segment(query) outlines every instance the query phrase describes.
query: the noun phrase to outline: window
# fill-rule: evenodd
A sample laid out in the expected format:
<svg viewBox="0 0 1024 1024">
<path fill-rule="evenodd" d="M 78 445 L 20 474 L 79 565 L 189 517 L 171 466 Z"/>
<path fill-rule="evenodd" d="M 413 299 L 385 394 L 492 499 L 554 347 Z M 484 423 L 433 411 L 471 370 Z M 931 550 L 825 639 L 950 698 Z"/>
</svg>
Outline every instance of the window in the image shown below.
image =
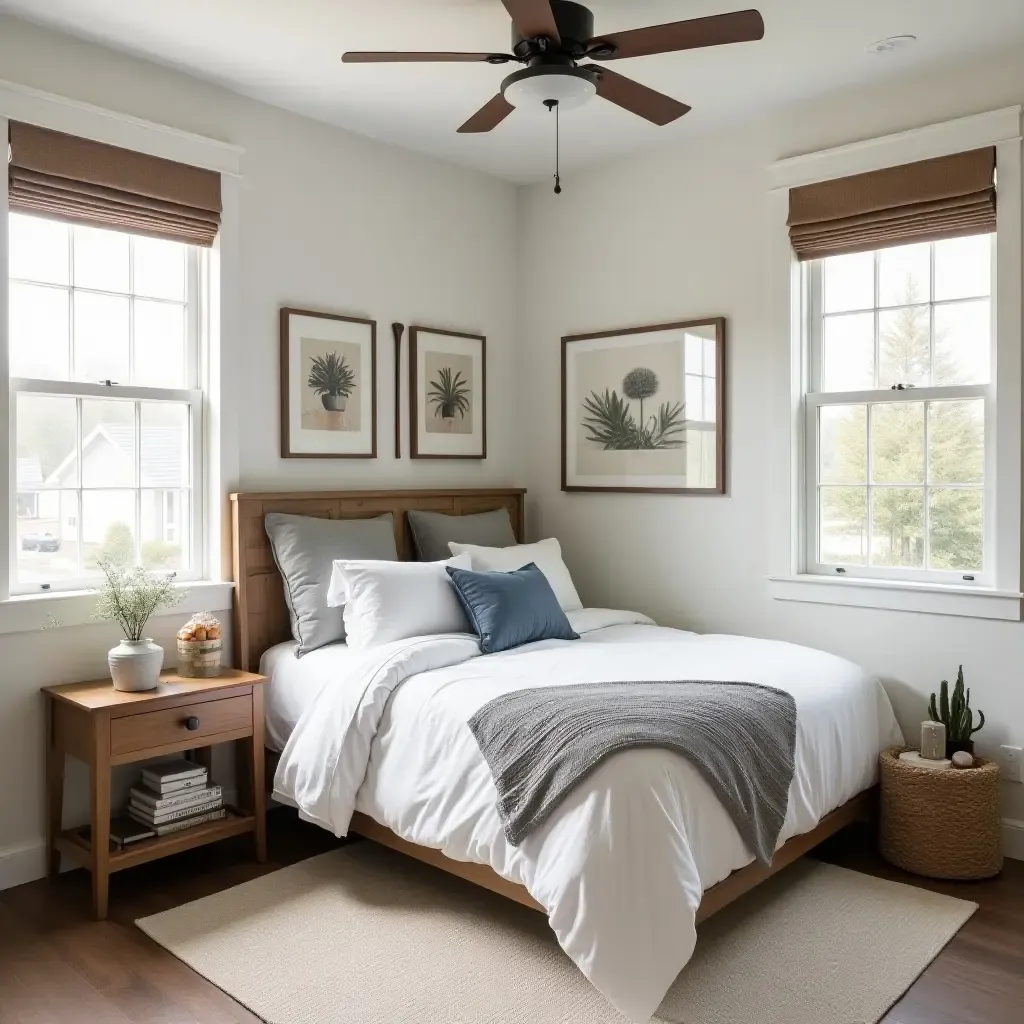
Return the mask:
<svg viewBox="0 0 1024 1024">
<path fill-rule="evenodd" d="M 687 448 L 687 480 L 697 481 L 693 486 L 714 488 L 717 471 L 717 442 L 716 403 L 717 347 L 714 327 L 696 329 L 685 333 L 684 363 L 686 427 L 688 439 Z"/>
<path fill-rule="evenodd" d="M 984 234 L 807 261 L 803 266 L 804 307 L 807 319 L 806 468 L 806 563 L 810 573 L 967 585 L 994 585 L 993 519 L 995 506 L 992 438 L 995 421 L 993 297 L 995 234 Z"/>
<path fill-rule="evenodd" d="M 10 585 L 12 594 L 74 588 L 96 575 L 100 560 L 176 571 L 185 578 L 201 576 L 202 393 L 199 386 L 199 293 L 205 262 L 201 249 L 180 243 L 12 213 L 9 220 L 10 282 L 10 363 L 13 409 L 12 457 L 16 464 L 15 535 Z"/>
</svg>

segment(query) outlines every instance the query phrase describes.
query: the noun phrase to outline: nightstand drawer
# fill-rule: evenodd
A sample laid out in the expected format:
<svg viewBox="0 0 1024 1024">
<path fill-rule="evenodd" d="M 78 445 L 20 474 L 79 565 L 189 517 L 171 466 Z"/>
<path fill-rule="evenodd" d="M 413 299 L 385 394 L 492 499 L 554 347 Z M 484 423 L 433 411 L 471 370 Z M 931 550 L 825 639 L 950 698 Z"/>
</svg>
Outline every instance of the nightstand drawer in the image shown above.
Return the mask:
<svg viewBox="0 0 1024 1024">
<path fill-rule="evenodd" d="M 192 741 L 194 746 L 201 746 L 200 740 L 222 733 L 236 733 L 253 728 L 253 704 L 251 694 L 190 704 L 157 711 L 112 719 L 110 723 L 110 754 L 114 757 L 132 752 Z"/>
</svg>

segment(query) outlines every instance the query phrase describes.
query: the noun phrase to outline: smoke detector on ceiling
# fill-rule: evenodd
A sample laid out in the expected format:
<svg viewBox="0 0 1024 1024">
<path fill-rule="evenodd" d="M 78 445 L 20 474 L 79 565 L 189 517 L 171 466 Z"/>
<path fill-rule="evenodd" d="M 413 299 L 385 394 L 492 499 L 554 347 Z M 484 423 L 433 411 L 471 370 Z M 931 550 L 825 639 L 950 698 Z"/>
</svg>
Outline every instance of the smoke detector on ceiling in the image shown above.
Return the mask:
<svg viewBox="0 0 1024 1024">
<path fill-rule="evenodd" d="M 884 38 L 871 43 L 866 47 L 867 53 L 880 54 L 888 53 L 898 49 L 902 49 L 912 45 L 917 42 L 917 37 L 910 34 L 902 34 Z"/>
</svg>

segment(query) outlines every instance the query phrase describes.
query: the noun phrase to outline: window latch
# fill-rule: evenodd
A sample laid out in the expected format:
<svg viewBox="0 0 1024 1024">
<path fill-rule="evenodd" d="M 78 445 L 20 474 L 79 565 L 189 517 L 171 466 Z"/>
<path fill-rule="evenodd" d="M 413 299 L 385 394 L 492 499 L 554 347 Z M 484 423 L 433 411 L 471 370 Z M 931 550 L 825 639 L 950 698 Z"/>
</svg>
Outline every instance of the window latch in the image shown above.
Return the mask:
<svg viewBox="0 0 1024 1024">
<path fill-rule="evenodd" d="M 102 379 L 96 382 L 107 387 L 111 387 L 119 384 L 119 382 L 108 379 Z"/>
</svg>

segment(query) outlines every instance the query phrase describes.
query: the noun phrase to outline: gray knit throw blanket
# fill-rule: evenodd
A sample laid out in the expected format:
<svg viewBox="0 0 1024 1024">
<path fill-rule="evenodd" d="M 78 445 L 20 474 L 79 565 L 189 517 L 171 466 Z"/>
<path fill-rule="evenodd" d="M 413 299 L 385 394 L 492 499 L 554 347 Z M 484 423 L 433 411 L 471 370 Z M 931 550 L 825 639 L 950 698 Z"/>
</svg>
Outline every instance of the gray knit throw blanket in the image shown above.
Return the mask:
<svg viewBox="0 0 1024 1024">
<path fill-rule="evenodd" d="M 622 750 L 648 746 L 666 748 L 686 757 L 703 776 L 733 820 L 741 837 L 763 865 L 771 861 L 785 817 L 794 769 L 796 710 L 794 698 L 782 690 L 747 682 L 681 681 L 671 682 L 627 681 L 621 682 L 552 686 L 516 691 L 497 698 L 480 708 L 468 722 L 493 776 L 498 796 L 498 809 L 507 840 L 516 847 L 551 815 L 566 795 L 608 757 Z"/>
</svg>

